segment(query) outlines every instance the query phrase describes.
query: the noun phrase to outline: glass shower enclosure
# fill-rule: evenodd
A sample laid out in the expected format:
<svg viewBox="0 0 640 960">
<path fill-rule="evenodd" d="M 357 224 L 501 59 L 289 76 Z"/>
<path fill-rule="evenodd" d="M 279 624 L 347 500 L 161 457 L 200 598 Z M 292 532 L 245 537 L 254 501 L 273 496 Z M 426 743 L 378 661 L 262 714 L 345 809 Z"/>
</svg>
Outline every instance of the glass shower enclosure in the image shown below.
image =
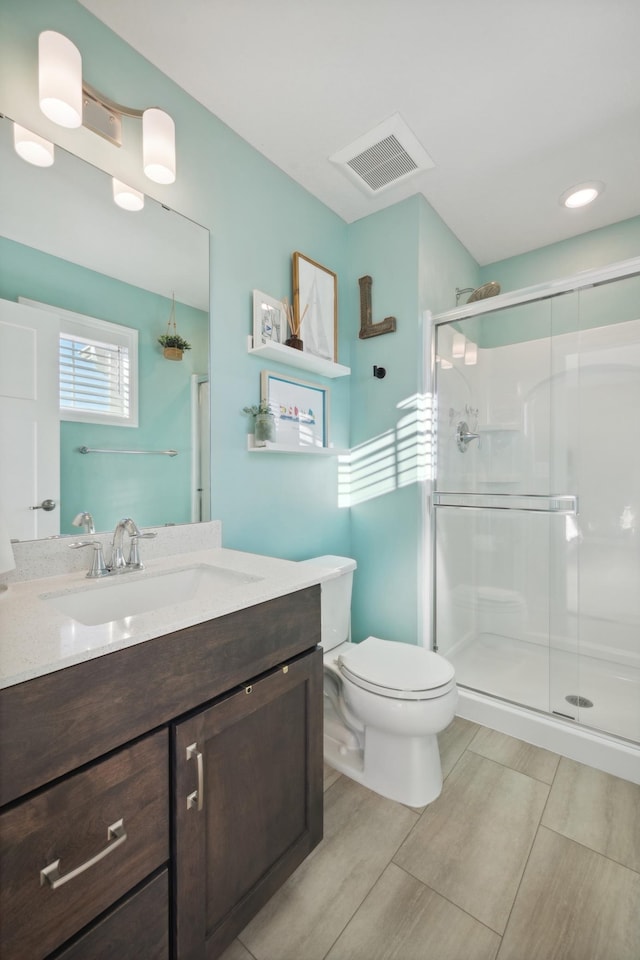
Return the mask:
<svg viewBox="0 0 640 960">
<path fill-rule="evenodd" d="M 454 664 L 458 685 L 635 742 L 640 742 L 640 275 L 630 275 L 501 305 L 485 301 L 456 312 L 456 319 L 435 318 L 435 459 L 432 525 L 435 585 L 433 646 Z"/>
</svg>

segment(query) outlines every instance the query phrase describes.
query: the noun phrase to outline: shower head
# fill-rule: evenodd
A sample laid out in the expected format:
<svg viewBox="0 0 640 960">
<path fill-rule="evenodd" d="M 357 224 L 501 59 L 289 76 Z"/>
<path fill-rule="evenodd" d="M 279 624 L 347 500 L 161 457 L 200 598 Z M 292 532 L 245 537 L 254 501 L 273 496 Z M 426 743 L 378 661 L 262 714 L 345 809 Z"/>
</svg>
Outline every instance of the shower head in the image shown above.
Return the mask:
<svg viewBox="0 0 640 960">
<path fill-rule="evenodd" d="M 500 284 L 495 281 L 491 281 L 477 288 L 456 288 L 456 306 L 458 305 L 460 297 L 464 294 L 470 292 L 471 294 L 465 302 L 470 303 L 480 300 L 498 295 L 501 289 Z"/>
</svg>

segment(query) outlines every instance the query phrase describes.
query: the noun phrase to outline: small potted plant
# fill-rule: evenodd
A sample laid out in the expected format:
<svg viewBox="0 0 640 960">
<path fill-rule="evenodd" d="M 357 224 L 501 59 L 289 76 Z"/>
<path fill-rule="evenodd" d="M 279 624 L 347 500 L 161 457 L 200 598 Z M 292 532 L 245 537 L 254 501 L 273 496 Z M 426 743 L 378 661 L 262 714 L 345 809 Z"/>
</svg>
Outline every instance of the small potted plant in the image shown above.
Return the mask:
<svg viewBox="0 0 640 960">
<path fill-rule="evenodd" d="M 177 333 L 175 313 L 175 295 L 172 293 L 172 301 L 170 313 L 167 325 L 167 332 L 159 337 L 157 342 L 163 347 L 163 354 L 166 359 L 177 361 L 181 361 L 183 356 L 183 352 L 191 349 L 191 344 Z"/>
<path fill-rule="evenodd" d="M 182 360 L 183 352 L 191 349 L 191 344 L 175 332 L 163 334 L 158 338 L 158 342 L 163 348 L 163 353 L 165 358 L 176 361 Z"/>
<path fill-rule="evenodd" d="M 250 415 L 254 417 L 254 436 L 255 446 L 266 446 L 267 441 L 275 442 L 276 438 L 276 432 L 275 415 L 271 412 L 268 400 L 261 400 L 259 404 L 245 407 L 243 409 L 243 413 Z"/>
</svg>

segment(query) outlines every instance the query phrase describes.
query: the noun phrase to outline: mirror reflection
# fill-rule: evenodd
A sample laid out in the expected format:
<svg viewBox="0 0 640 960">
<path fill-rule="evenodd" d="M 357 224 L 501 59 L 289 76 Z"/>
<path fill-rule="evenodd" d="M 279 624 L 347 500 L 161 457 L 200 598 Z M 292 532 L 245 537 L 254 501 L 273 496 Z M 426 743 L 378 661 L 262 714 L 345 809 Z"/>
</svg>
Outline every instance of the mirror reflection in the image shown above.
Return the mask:
<svg viewBox="0 0 640 960">
<path fill-rule="evenodd" d="M 114 204 L 112 177 L 56 146 L 54 166 L 39 168 L 19 159 L 13 148 L 13 123 L 6 117 L 0 121 L 0 332 L 0 502 L 12 538 L 23 540 L 80 532 L 72 521 L 89 512 L 98 531 L 112 529 L 119 517 L 131 515 L 140 526 L 182 523 L 210 519 L 209 338 L 209 231 L 145 196 L 143 209 L 129 212 Z M 167 359 L 157 337 L 175 333 L 191 345 L 179 359 Z"/>
</svg>

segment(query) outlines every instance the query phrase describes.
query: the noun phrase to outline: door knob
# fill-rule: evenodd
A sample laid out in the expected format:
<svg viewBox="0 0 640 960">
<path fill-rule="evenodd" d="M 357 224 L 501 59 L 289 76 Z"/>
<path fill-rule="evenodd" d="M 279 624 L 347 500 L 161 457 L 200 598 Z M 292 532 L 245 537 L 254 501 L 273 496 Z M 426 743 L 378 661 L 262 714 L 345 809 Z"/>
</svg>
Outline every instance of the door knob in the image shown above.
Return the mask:
<svg viewBox="0 0 640 960">
<path fill-rule="evenodd" d="M 33 510 L 42 509 L 47 512 L 53 511 L 56 506 L 56 501 L 51 499 L 44 499 L 40 505 L 32 506 L 28 509 Z"/>
</svg>

